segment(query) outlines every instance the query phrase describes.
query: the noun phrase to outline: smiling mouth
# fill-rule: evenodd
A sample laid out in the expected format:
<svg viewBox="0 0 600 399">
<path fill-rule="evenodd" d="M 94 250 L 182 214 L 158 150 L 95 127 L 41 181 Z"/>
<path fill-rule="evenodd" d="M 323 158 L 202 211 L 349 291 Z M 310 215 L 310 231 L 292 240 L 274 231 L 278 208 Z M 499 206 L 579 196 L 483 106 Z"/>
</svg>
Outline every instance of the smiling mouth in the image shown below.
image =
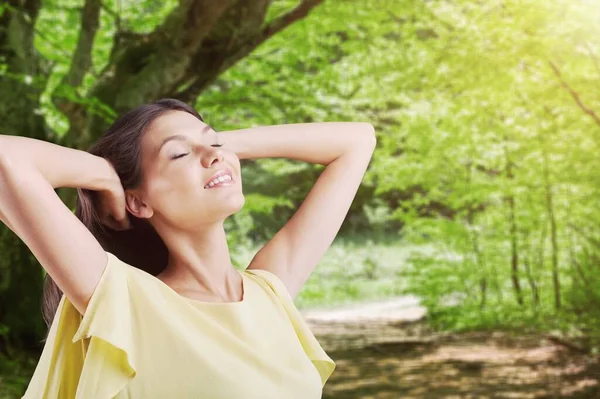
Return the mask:
<svg viewBox="0 0 600 399">
<path fill-rule="evenodd" d="M 217 178 L 212 180 L 209 184 L 204 186 L 205 189 L 224 187 L 233 185 L 235 182 L 231 176 L 231 175 L 227 174 L 225 175 L 220 176 Z"/>
<path fill-rule="evenodd" d="M 228 181 L 233 181 L 233 172 L 230 168 L 226 167 L 226 168 L 220 170 L 213 174 L 213 175 L 206 183 L 204 187 L 206 189 L 223 185 Z"/>
</svg>

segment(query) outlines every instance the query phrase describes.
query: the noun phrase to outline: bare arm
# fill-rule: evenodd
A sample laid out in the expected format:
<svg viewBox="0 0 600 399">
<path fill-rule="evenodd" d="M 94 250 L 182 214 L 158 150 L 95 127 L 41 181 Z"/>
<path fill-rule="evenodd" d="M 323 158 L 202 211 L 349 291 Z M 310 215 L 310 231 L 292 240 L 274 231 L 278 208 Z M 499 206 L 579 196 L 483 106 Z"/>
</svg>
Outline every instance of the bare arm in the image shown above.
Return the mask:
<svg viewBox="0 0 600 399">
<path fill-rule="evenodd" d="M 241 159 L 272 158 L 288 158 L 326 166 L 354 147 L 357 142 L 364 143 L 365 139 L 374 145 L 375 136 L 372 124 L 364 122 L 324 122 L 322 123 L 302 123 L 256 127 L 217 133 L 219 142 L 225 144 L 224 148 L 235 153 Z"/>
<path fill-rule="evenodd" d="M 111 166 L 106 160 L 83 151 L 71 149 L 35 139 L 13 136 L 0 135 L 0 221 L 4 222 L 28 247 L 44 268 L 81 314 L 84 314 L 88 302 L 103 272 L 108 260 L 104 251 L 95 238 L 59 198 L 53 189 L 59 187 L 79 187 L 94 190 L 111 190 L 119 180 Z"/>
<path fill-rule="evenodd" d="M 326 166 L 304 201 L 294 215 L 256 255 L 249 267 L 267 270 L 275 274 L 283 281 L 292 298 L 296 296 L 336 236 L 348 211 L 362 180 L 376 145 L 376 138 L 372 124 L 361 122 L 325 122 L 267 126 L 218 133 L 225 149 L 235 152 L 241 158 L 284 157 L 319 164 Z"/>
</svg>

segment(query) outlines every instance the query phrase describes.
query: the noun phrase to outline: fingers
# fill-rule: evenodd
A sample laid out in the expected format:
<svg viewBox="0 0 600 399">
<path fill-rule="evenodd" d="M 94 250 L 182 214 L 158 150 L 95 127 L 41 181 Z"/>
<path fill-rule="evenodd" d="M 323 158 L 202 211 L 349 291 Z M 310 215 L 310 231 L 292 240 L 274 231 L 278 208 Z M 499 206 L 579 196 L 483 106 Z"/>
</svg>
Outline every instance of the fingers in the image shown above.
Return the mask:
<svg viewBox="0 0 600 399">
<path fill-rule="evenodd" d="M 115 230 L 121 231 L 128 230 L 131 226 L 129 219 L 127 216 L 127 214 L 125 214 L 124 218 L 123 218 L 119 220 L 115 220 L 115 223 L 114 223 L 116 227 Z"/>
<path fill-rule="evenodd" d="M 106 191 L 101 193 L 96 209 L 99 214 L 101 223 L 116 231 L 122 231 L 131 228 L 125 196 L 121 186 L 120 190 L 116 189 L 112 191 Z"/>
<path fill-rule="evenodd" d="M 131 224 L 126 214 L 125 219 L 117 220 L 111 215 L 107 215 L 101 219 L 103 224 L 107 226 L 111 229 L 117 231 L 123 231 L 127 230 L 131 228 Z"/>
<path fill-rule="evenodd" d="M 121 194 L 118 198 L 116 206 L 113 212 L 115 216 L 114 218 L 116 222 L 120 229 L 125 230 L 129 229 L 131 226 L 128 215 L 128 212 L 126 206 L 125 196 Z"/>
<path fill-rule="evenodd" d="M 123 229 L 126 230 L 131 228 L 131 223 L 127 215 L 126 215 L 124 219 L 120 221 L 120 224 Z"/>
</svg>

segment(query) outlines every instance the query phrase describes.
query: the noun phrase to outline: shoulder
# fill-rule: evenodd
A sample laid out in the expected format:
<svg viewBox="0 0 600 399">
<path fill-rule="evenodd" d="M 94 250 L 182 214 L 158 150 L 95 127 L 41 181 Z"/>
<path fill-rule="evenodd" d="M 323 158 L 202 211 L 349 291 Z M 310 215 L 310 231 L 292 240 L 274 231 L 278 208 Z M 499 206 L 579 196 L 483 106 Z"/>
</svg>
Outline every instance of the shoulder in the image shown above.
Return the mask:
<svg viewBox="0 0 600 399">
<path fill-rule="evenodd" d="M 290 294 L 289 290 L 279 276 L 272 272 L 265 269 L 255 268 L 247 268 L 244 272 L 248 275 L 254 276 L 256 281 L 267 289 L 273 292 L 279 299 L 279 300 L 285 304 L 293 305 L 293 298 Z"/>
<path fill-rule="evenodd" d="M 144 285 L 144 284 L 155 285 L 160 282 L 157 277 L 144 270 L 125 261 L 113 253 L 106 251 L 108 258 L 107 270 L 110 267 L 114 273 L 127 279 L 132 282 Z"/>
</svg>

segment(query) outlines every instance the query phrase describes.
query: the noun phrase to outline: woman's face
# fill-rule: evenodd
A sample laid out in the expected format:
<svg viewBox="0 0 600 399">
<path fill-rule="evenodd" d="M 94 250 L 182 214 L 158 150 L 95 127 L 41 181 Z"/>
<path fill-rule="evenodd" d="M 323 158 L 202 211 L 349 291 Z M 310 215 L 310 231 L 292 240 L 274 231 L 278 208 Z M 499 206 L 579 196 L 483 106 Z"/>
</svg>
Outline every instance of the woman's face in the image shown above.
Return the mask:
<svg viewBox="0 0 600 399">
<path fill-rule="evenodd" d="M 222 147 L 212 147 L 216 142 L 216 133 L 211 127 L 185 111 L 169 111 L 155 120 L 142 138 L 142 164 L 144 179 L 136 194 L 146 203 L 140 210 L 142 217 L 155 217 L 179 227 L 192 229 L 204 224 L 223 220 L 243 207 L 245 200 L 242 191 L 241 171 L 239 158 L 235 153 L 227 150 L 226 144 Z M 206 184 L 215 173 L 229 169 L 233 180 L 222 187 L 205 188 Z"/>
</svg>

